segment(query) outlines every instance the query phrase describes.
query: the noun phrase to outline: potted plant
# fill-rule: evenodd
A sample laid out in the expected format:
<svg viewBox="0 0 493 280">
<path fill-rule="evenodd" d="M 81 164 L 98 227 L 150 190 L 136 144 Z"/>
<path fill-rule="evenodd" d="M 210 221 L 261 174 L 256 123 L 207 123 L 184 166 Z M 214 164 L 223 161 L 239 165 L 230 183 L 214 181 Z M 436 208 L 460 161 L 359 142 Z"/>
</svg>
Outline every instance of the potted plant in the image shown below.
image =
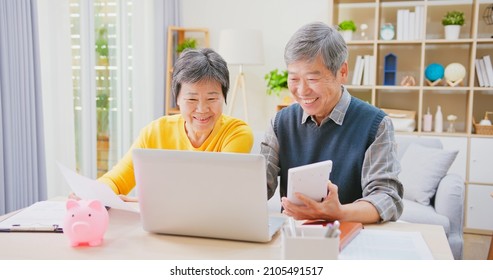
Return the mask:
<svg viewBox="0 0 493 280">
<path fill-rule="evenodd" d="M 108 169 L 108 160 L 110 141 L 109 125 L 110 103 L 110 93 L 111 83 L 109 68 L 108 32 L 106 26 L 104 24 L 96 30 L 97 37 L 95 41 L 95 48 L 97 60 L 97 65 L 99 68 L 96 72 L 97 77 L 96 86 L 98 89 L 98 93 L 96 99 L 97 141 L 97 145 L 96 147 L 98 155 L 97 165 L 98 177 L 104 174 Z"/>
<path fill-rule="evenodd" d="M 281 98 L 282 94 L 282 104 L 292 104 L 292 99 L 289 93 L 287 81 L 288 81 L 288 74 L 287 70 L 281 71 L 274 69 L 265 75 L 264 78 L 265 79 L 267 88 L 266 92 L 269 96 L 274 94 Z"/>
<path fill-rule="evenodd" d="M 459 11 L 450 11 L 445 14 L 445 15 L 442 20 L 442 25 L 444 26 L 445 30 L 445 39 L 450 40 L 456 40 L 459 38 L 460 30 L 461 27 L 464 23 L 464 13 Z"/>
<path fill-rule="evenodd" d="M 345 41 L 349 41 L 352 39 L 352 35 L 356 30 L 356 24 L 351 20 L 344 20 L 338 24 L 339 29 Z"/>
<path fill-rule="evenodd" d="M 107 28 L 104 25 L 97 30 L 98 37 L 95 42 L 97 58 L 97 65 L 101 68 L 95 73 L 98 77 L 96 85 L 98 92 L 96 100 L 97 120 L 97 133 L 98 137 L 104 137 L 108 138 L 109 106 L 110 87 L 111 87 L 110 83 L 109 62 L 109 54 L 108 41 Z"/>
<path fill-rule="evenodd" d="M 182 52 L 186 49 L 195 49 L 197 44 L 197 40 L 194 38 L 186 38 L 183 42 L 177 45 L 176 50 L 177 53 L 181 53 Z"/>
</svg>

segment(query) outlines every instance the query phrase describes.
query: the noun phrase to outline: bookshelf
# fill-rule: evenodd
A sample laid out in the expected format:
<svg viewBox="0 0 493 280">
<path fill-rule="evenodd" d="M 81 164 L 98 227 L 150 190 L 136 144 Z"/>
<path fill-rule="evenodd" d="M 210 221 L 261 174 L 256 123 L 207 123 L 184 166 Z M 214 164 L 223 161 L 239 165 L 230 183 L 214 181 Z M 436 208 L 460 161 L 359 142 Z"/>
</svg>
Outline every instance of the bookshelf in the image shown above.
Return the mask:
<svg viewBox="0 0 493 280">
<path fill-rule="evenodd" d="M 177 47 L 187 39 L 195 39 L 198 47 L 209 47 L 210 43 L 209 38 L 209 33 L 208 29 L 204 28 L 189 28 L 173 26 L 168 26 L 167 49 L 167 55 L 166 78 L 165 107 L 165 115 L 176 114 L 180 112 L 176 105 L 176 101 L 173 96 L 171 92 L 171 79 L 174 65 L 179 55 L 177 51 Z"/>
<path fill-rule="evenodd" d="M 332 25 L 350 19 L 355 21 L 358 29 L 348 43 L 350 72 L 346 86 L 351 94 L 378 107 L 416 112 L 415 122 L 416 126 L 414 132 L 397 132 L 410 137 L 430 137 L 441 138 L 444 148 L 459 149 L 459 155 L 451 170 L 463 176 L 466 184 L 465 223 L 464 227 L 466 232 L 489 233 L 493 230 L 493 221 L 488 213 L 493 213 L 493 204 L 488 194 L 493 192 L 493 175 L 491 171 L 493 164 L 493 135 L 476 134 L 472 121 L 480 122 L 486 111 L 493 111 L 493 87 L 481 87 L 476 73 L 475 60 L 488 55 L 493 58 L 493 25 L 488 25 L 482 14 L 493 2 L 481 0 L 459 0 L 453 1 L 431 0 L 410 1 L 366 0 L 335 0 L 330 2 Z M 445 82 L 431 87 L 426 81 L 425 70 L 430 63 L 440 63 L 444 68 L 452 63 L 460 63 L 467 70 L 463 81 L 455 86 L 449 86 Z M 463 11 L 466 23 L 461 27 L 460 37 L 455 40 L 445 40 L 444 29 L 440 21 L 446 12 L 453 10 Z M 374 72 L 369 85 L 352 85 L 357 56 L 374 55 L 376 62 L 369 69 Z M 434 116 L 438 106 L 442 108 L 444 133 L 423 132 L 423 117 L 429 107 Z M 416 30 L 412 39 L 403 39 L 398 22 L 399 9 L 414 12 Z M 385 85 L 385 57 L 392 53 L 397 57 L 396 85 Z M 395 28 L 395 37 L 391 40 L 382 40 L 380 36 L 380 28 L 390 22 Z M 454 122 L 455 132 L 446 132 L 449 125 L 447 115 L 456 115 L 458 119 Z M 407 76 L 412 76 L 416 84 L 409 86 L 401 86 L 401 81 Z M 363 34 L 359 27 L 365 23 L 368 27 Z"/>
</svg>

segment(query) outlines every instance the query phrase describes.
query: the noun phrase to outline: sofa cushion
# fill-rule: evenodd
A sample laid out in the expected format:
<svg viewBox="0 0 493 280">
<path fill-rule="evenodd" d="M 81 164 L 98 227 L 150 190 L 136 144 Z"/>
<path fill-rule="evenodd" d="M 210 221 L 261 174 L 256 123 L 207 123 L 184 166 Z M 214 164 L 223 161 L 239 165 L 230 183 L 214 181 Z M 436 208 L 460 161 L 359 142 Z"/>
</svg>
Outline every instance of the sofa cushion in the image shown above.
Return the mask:
<svg viewBox="0 0 493 280">
<path fill-rule="evenodd" d="M 440 140 L 436 138 L 424 137 L 420 137 L 405 135 L 400 135 L 396 134 L 395 138 L 397 142 L 397 153 L 399 161 L 401 160 L 405 152 L 409 146 L 409 145 L 413 143 L 421 145 L 427 147 L 440 149 L 444 148 Z"/>
<path fill-rule="evenodd" d="M 447 150 L 425 147 L 415 143 L 411 143 L 405 152 L 401 160 L 401 172 L 399 176 L 404 188 L 404 198 L 426 205 L 430 205 L 430 200 L 435 194 L 440 180 L 447 174 L 448 170 L 458 154 L 458 150 Z"/>
<path fill-rule="evenodd" d="M 404 207 L 404 211 L 399 219 L 403 221 L 414 223 L 429 224 L 442 225 L 447 236 L 448 236 L 450 232 L 450 226 L 449 219 L 445 216 L 436 213 L 434 208 L 430 205 L 426 206 L 416 202 L 407 199 L 403 199 Z"/>
</svg>

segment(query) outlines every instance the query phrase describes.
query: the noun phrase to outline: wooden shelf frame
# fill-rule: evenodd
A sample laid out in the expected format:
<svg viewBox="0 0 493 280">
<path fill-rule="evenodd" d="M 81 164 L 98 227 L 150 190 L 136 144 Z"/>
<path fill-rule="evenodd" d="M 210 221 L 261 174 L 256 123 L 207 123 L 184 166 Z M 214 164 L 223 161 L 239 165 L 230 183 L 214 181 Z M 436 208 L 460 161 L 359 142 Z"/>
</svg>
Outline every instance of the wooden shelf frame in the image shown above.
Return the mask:
<svg viewBox="0 0 493 280">
<path fill-rule="evenodd" d="M 167 54 L 166 77 L 165 108 L 165 115 L 178 114 L 179 110 L 176 105 L 173 94 L 171 92 L 171 81 L 173 70 L 174 63 L 175 63 L 178 56 L 176 49 L 178 45 L 188 38 L 193 38 L 197 39 L 198 43 L 198 47 L 210 47 L 209 30 L 206 28 L 189 28 L 185 27 L 169 26 L 167 33 Z"/>
</svg>

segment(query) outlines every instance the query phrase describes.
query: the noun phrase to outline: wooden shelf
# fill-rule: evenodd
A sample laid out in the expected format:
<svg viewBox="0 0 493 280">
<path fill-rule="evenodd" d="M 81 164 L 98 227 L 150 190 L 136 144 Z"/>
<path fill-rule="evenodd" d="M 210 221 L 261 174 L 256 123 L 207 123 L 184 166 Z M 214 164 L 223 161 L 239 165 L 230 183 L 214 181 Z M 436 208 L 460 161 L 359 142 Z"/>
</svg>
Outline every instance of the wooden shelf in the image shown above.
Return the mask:
<svg viewBox="0 0 493 280">
<path fill-rule="evenodd" d="M 481 0 L 453 1 L 426 0 L 416 1 L 392 1 L 382 0 L 372 3 L 365 0 L 338 0 L 333 2 L 333 24 L 349 19 L 353 19 L 358 27 L 362 24 L 366 24 L 370 27 L 365 31 L 368 39 L 362 39 L 362 36 L 353 36 L 354 40 L 348 42 L 350 75 L 347 82 L 351 83 L 356 57 L 360 55 L 373 55 L 376 60 L 375 68 L 370 70 L 376 73 L 374 80 L 370 81 L 371 85 L 345 85 L 349 90 L 360 91 L 366 91 L 365 96 L 367 101 L 376 106 L 387 106 L 387 104 L 379 104 L 380 95 L 385 94 L 385 102 L 395 98 L 398 104 L 399 93 L 404 92 L 416 93 L 414 98 L 418 108 L 412 103 L 400 102 L 401 107 L 393 109 L 414 110 L 418 112 L 416 118 L 417 128 L 421 128 L 422 116 L 425 112 L 424 108 L 430 107 L 434 111 L 439 104 L 445 111 L 444 116 L 463 112 L 458 119 L 469 120 L 475 115 L 480 115 L 485 109 L 474 106 L 474 91 L 485 92 L 493 91 L 493 87 L 487 88 L 479 87 L 474 64 L 476 57 L 490 54 L 493 58 L 493 38 L 479 38 L 479 31 L 483 36 L 487 29 L 482 19 L 482 10 L 488 5 Z M 456 86 L 445 85 L 445 80 L 442 85 L 428 86 L 424 76 L 425 68 L 432 63 L 438 63 L 446 67 L 449 63 L 460 62 L 466 69 L 466 76 L 462 82 Z M 415 10 L 418 5 L 423 8 L 425 17 L 422 23 L 424 32 L 419 40 L 397 40 L 397 10 L 402 9 Z M 446 10 L 462 10 L 466 15 L 466 24 L 462 27 L 461 34 L 469 38 L 460 38 L 456 40 L 447 40 L 443 38 L 443 27 L 440 22 Z M 384 56 L 393 52 L 397 57 L 397 75 L 395 85 L 384 85 Z M 379 36 L 381 24 L 392 23 L 396 29 L 396 37 L 392 40 L 381 40 Z M 459 112 L 453 111 L 457 106 L 446 95 L 451 94 L 467 94 L 467 101 L 462 104 L 463 108 Z M 416 82 L 416 86 L 401 86 L 400 83 L 405 76 L 413 76 Z M 434 98 L 432 103 L 427 104 L 424 95 L 444 93 L 441 99 Z M 467 128 L 466 134 L 472 135 L 472 125 L 466 124 Z M 483 46 L 481 52 L 476 51 L 478 46 Z M 396 91 L 395 96 L 389 95 L 390 91 Z M 493 92 L 490 99 L 493 105 Z"/>
<path fill-rule="evenodd" d="M 165 98 L 165 115 L 176 114 L 180 112 L 176 106 L 176 101 L 173 96 L 171 92 L 171 79 L 173 71 L 173 67 L 178 57 L 178 54 L 176 50 L 177 46 L 185 40 L 189 38 L 193 38 L 197 40 L 198 47 L 209 47 L 210 44 L 209 39 L 209 33 L 208 29 L 204 28 L 191 28 L 172 26 L 168 26 L 167 51 L 166 87 Z"/>
<path fill-rule="evenodd" d="M 336 24 L 344 20 L 354 20 L 358 29 L 353 35 L 354 41 L 348 41 L 350 71 L 347 83 L 351 83 L 357 56 L 373 55 L 376 62 L 371 71 L 375 71 L 374 80 L 368 85 L 345 85 L 351 94 L 378 107 L 415 111 L 416 130 L 412 132 L 397 132 L 400 134 L 419 137 L 437 137 L 448 143 L 460 144 L 465 155 L 460 159 L 464 167 L 463 173 L 466 185 L 466 197 L 479 197 L 479 192 L 487 188 L 493 189 L 493 175 L 481 180 L 473 180 L 474 174 L 489 174 L 493 161 L 490 157 L 483 158 L 484 151 L 493 157 L 493 135 L 479 135 L 474 133 L 473 119 L 482 119 L 486 111 L 493 111 L 493 87 L 479 87 L 475 66 L 475 59 L 488 55 L 493 58 L 493 26 L 486 25 L 482 18 L 483 11 L 492 2 L 480 0 L 462 0 L 452 1 L 430 0 L 411 1 L 399 0 L 379 0 L 371 2 L 364 0 L 332 0 L 332 24 Z M 430 63 L 438 63 L 444 66 L 458 62 L 466 68 L 466 75 L 462 83 L 456 86 L 428 86 L 425 77 L 425 70 Z M 423 33 L 419 40 L 397 40 L 397 13 L 398 9 L 406 9 L 413 13 L 417 7 L 423 7 L 424 17 L 421 23 Z M 429 106 L 433 115 L 438 105 L 442 107 L 444 132 L 448 126 L 447 115 L 453 114 L 459 116 L 454 126 L 459 130 L 455 133 L 422 132 L 423 125 L 422 119 Z M 457 40 L 446 40 L 441 22 L 443 15 L 449 10 L 458 10 L 464 12 L 466 21 Z M 490 230 L 487 222 L 488 216 L 479 217 L 474 210 L 469 209 L 466 201 L 465 210 L 465 229 L 473 231 Z M 397 56 L 397 76 L 395 85 L 383 85 L 384 75 L 384 57 L 391 52 Z M 393 23 L 396 33 L 393 40 L 380 40 L 380 27 L 387 23 Z M 414 76 L 416 86 L 400 86 L 400 82 L 406 76 Z M 476 201 L 469 201 L 472 207 L 487 206 Z M 368 28 L 363 36 L 360 30 L 361 24 L 366 24 Z"/>
</svg>

